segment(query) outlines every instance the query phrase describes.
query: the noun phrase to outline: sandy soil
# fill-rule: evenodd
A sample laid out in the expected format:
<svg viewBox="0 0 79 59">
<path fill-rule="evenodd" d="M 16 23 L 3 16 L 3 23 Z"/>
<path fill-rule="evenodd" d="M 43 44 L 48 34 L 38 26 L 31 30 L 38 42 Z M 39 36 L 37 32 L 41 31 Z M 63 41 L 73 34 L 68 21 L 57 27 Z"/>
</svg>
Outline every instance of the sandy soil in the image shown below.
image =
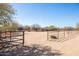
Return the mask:
<svg viewBox="0 0 79 59">
<path fill-rule="evenodd" d="M 75 31 L 76 32 L 73 32 L 69 34 L 67 32 L 64 32 L 68 34 L 65 34 L 65 35 L 64 39 L 67 41 L 61 42 L 59 42 L 47 40 L 47 32 L 25 32 L 25 45 L 38 44 L 42 45 L 43 46 L 49 46 L 53 49 L 51 50 L 58 50 L 62 52 L 60 53 L 64 53 L 61 55 L 68 56 L 79 56 L 79 35 L 78 37 L 79 32 Z M 63 36 L 61 33 L 59 37 L 61 36 L 64 37 Z M 49 32 L 52 33 L 56 33 L 54 32 Z M 51 34 L 54 35 L 58 35 L 56 34 Z M 69 38 L 68 37 L 68 35 L 70 35 Z M 65 39 L 70 39 L 68 40 Z M 61 38 L 61 40 L 62 40 L 62 39 Z"/>
</svg>

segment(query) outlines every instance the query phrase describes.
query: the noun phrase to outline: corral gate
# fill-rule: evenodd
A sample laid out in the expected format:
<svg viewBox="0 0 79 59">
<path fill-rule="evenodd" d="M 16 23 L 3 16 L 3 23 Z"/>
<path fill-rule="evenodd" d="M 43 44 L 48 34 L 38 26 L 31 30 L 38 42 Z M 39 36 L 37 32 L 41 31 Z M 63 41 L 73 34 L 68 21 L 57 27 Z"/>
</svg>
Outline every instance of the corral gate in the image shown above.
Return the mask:
<svg viewBox="0 0 79 59">
<path fill-rule="evenodd" d="M 24 45 L 24 31 L 6 31 L 4 32 L 0 32 L 0 50 L 7 49 L 5 48 L 10 48 L 11 50 L 12 47 L 20 45 Z"/>
<path fill-rule="evenodd" d="M 47 40 L 53 41 L 62 42 L 68 40 L 73 39 L 79 35 L 79 30 L 55 30 L 53 31 L 47 31 Z"/>
</svg>

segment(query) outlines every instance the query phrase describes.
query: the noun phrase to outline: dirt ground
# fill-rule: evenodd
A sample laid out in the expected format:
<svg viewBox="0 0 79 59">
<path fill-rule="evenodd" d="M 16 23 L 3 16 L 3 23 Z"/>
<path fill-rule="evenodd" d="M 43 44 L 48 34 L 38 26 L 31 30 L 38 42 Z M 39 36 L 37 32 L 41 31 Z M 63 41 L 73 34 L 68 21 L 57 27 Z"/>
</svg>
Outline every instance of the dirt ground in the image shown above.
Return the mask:
<svg viewBox="0 0 79 59">
<path fill-rule="evenodd" d="M 79 56 L 79 32 L 77 31 L 72 31 L 74 32 L 69 33 L 71 32 L 66 33 L 68 32 L 62 32 L 61 31 L 59 36 L 58 36 L 60 41 L 59 42 L 55 41 L 49 39 L 48 41 L 47 38 L 48 40 L 48 35 L 47 34 L 48 32 L 29 32 L 25 32 L 25 43 L 24 41 L 25 45 L 24 43 L 25 47 L 26 45 L 37 44 L 44 46 L 50 46 L 52 48 L 52 52 L 54 50 L 59 50 L 62 54 L 64 56 Z M 58 34 L 55 32 L 49 32 L 49 33 L 49 35 L 56 35 Z M 64 40 L 62 43 L 61 40 L 62 40 L 64 39 Z M 65 37 L 64 34 L 60 34 L 63 33 L 65 33 Z M 52 34 L 50 34 L 50 33 L 54 33 Z M 57 38 L 56 40 L 58 40 Z M 70 36 L 69 37 L 69 35 L 70 35 Z M 64 38 L 63 39 L 63 37 L 64 37 Z M 55 34 L 55 33 L 56 33 L 56 34 Z"/>
</svg>

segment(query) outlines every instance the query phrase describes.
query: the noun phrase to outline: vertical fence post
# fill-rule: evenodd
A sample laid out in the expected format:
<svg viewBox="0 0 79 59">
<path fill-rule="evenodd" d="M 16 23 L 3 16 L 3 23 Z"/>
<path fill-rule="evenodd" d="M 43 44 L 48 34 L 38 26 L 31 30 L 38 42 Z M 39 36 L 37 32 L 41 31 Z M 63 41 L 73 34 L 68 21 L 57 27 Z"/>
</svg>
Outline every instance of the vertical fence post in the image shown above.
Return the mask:
<svg viewBox="0 0 79 59">
<path fill-rule="evenodd" d="M 59 39 L 59 29 L 58 31 L 58 41 Z"/>
<path fill-rule="evenodd" d="M 48 36 L 49 38 L 49 35 L 48 30 L 47 32 L 47 40 L 49 40 Z"/>
<path fill-rule="evenodd" d="M 24 30 L 23 32 L 23 47 L 24 45 Z"/>
<path fill-rule="evenodd" d="M 10 43 L 11 41 L 11 30 L 10 32 Z"/>
<path fill-rule="evenodd" d="M 10 45 L 12 42 L 11 43 L 12 39 L 11 41 L 12 37 L 11 39 L 11 33 L 12 33 L 10 30 Z"/>
<path fill-rule="evenodd" d="M 70 35 L 69 36 L 70 31 L 68 29 L 68 40 L 71 38 L 69 37 Z"/>
<path fill-rule="evenodd" d="M 64 31 L 64 41 L 65 39 L 65 29 Z"/>
<path fill-rule="evenodd" d="M 9 40 L 10 44 L 11 45 L 12 44 L 11 39 L 11 31 L 9 31 L 9 35 L 10 41 Z M 12 47 L 12 45 L 11 47 L 10 45 L 10 50 Z"/>
</svg>

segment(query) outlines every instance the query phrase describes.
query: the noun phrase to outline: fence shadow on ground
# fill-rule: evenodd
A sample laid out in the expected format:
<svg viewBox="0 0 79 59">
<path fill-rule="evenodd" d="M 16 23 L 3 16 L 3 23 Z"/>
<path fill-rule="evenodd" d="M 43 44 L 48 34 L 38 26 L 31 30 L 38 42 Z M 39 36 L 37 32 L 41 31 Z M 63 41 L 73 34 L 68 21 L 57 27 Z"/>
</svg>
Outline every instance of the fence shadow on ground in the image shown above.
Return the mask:
<svg viewBox="0 0 79 59">
<path fill-rule="evenodd" d="M 0 52 L 0 56 L 59 56 L 63 54 L 58 50 L 53 50 L 53 52 L 49 46 L 42 46 L 35 44 L 34 44 L 30 46 L 21 46 L 13 47 L 13 50 L 12 48 L 9 50 L 4 52 Z M 12 50 L 11 51 L 11 49 L 12 49 Z"/>
</svg>

